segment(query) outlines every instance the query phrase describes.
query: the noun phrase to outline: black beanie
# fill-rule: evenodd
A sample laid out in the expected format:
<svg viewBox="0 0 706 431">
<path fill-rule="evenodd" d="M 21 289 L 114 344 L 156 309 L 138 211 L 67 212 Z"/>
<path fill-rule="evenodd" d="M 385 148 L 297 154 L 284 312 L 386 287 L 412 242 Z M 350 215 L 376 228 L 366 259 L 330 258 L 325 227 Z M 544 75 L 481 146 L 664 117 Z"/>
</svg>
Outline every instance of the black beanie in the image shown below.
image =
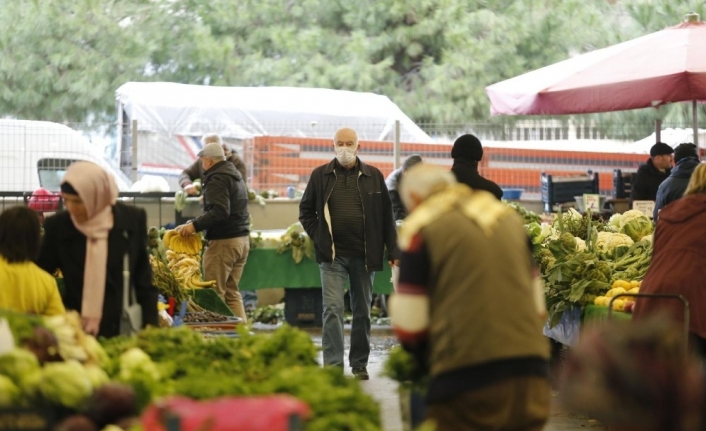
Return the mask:
<svg viewBox="0 0 706 431">
<path fill-rule="evenodd" d="M 674 149 L 669 145 L 661 142 L 658 142 L 652 146 L 650 150 L 650 156 L 653 157 L 660 155 L 666 155 L 674 153 Z"/>
<path fill-rule="evenodd" d="M 77 195 L 78 197 L 78 192 L 74 189 L 72 185 L 67 182 L 62 182 L 60 186 L 61 192 L 64 193 L 68 194 Z"/>
<path fill-rule="evenodd" d="M 686 157 L 692 157 L 699 158 L 697 148 L 695 144 L 691 143 L 682 143 L 675 147 L 674 154 L 675 163 Z"/>
<path fill-rule="evenodd" d="M 481 143 L 478 138 L 471 134 L 464 134 L 455 140 L 451 153 L 451 157 L 454 159 L 467 159 L 477 161 L 481 161 L 483 154 L 483 149 Z"/>
</svg>

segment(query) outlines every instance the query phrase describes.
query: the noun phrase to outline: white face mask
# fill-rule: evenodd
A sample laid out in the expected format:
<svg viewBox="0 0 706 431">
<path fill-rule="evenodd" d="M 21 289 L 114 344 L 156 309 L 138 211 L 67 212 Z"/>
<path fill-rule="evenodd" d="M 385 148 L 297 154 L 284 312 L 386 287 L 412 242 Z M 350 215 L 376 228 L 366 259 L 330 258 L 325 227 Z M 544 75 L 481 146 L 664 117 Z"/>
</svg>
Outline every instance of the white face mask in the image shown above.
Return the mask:
<svg viewBox="0 0 706 431">
<path fill-rule="evenodd" d="M 335 147 L 336 158 L 341 165 L 347 166 L 353 163 L 356 159 L 356 152 L 357 148 L 341 147 Z"/>
</svg>

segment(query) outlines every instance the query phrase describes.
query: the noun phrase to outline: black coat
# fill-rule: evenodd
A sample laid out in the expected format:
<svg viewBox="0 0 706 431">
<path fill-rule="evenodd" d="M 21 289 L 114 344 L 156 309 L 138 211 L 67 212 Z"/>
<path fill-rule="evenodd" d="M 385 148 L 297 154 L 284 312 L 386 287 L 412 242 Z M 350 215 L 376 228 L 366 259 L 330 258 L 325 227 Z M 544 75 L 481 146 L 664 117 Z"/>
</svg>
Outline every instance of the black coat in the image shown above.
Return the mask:
<svg viewBox="0 0 706 431">
<path fill-rule="evenodd" d="M 475 190 L 484 190 L 490 192 L 499 200 L 503 197 L 503 190 L 495 183 L 481 176 L 475 163 L 459 159 L 455 159 L 451 170 L 454 174 L 458 182 L 466 185 Z"/>
<path fill-rule="evenodd" d="M 144 325 L 158 326 L 157 311 L 157 291 L 152 282 L 152 273 L 148 258 L 146 212 L 142 209 L 118 203 L 113 207 L 114 225 L 109 234 L 105 295 L 102 318 L 100 325 L 99 336 L 110 337 L 119 335 L 123 298 L 123 270 L 124 254 L 128 252 L 132 284 L 135 289 L 137 302 L 142 306 Z M 66 309 L 81 312 L 86 252 L 86 238 L 74 225 L 67 210 L 46 219 L 44 225 L 45 232 L 37 264 L 49 273 L 53 273 L 58 269 L 62 271 L 66 287 L 62 297 Z"/>
<path fill-rule="evenodd" d="M 655 167 L 651 158 L 644 164 L 641 164 L 638 169 L 631 187 L 631 193 L 630 198 L 631 202 L 635 200 L 656 200 L 657 192 L 660 185 L 670 174 L 670 169 L 666 169 L 663 173 Z"/>
<path fill-rule="evenodd" d="M 376 168 L 363 163 L 358 158 L 359 170 L 358 184 L 360 196 L 364 211 L 365 231 L 365 252 L 366 264 L 368 271 L 378 271 L 383 269 L 384 252 L 387 247 L 388 260 L 397 260 L 400 256 L 397 240 L 396 226 L 392 214 L 392 208 L 388 191 L 382 173 Z M 300 203 L 299 219 L 306 232 L 315 244 L 317 262 L 333 262 L 333 242 L 331 230 L 327 222 L 328 214 L 328 201 L 337 179 L 335 172 L 336 158 L 329 163 L 315 168 L 310 178 Z"/>
<path fill-rule="evenodd" d="M 203 191 L 204 205 L 204 213 L 193 221 L 196 232 L 206 230 L 205 236 L 207 240 L 213 240 L 235 238 L 249 235 L 249 226 L 248 195 L 247 188 L 241 176 L 233 164 L 227 161 L 222 161 L 217 163 L 204 173 Z"/>
</svg>

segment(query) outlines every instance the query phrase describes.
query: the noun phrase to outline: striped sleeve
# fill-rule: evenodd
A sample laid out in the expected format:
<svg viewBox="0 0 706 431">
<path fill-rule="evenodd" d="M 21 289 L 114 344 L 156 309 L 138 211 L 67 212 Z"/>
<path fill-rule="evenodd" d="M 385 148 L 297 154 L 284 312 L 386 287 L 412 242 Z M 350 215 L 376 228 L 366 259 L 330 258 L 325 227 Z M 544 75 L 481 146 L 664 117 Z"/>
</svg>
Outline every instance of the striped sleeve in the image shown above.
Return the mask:
<svg viewBox="0 0 706 431">
<path fill-rule="evenodd" d="M 400 262 L 400 269 L 398 289 L 390 300 L 389 309 L 392 320 L 393 328 L 398 338 L 402 344 L 412 346 L 417 345 L 425 341 L 429 324 L 429 300 L 428 296 L 430 277 L 430 262 L 427 250 L 421 236 L 418 232 L 413 238 L 408 249 L 402 251 Z"/>
</svg>

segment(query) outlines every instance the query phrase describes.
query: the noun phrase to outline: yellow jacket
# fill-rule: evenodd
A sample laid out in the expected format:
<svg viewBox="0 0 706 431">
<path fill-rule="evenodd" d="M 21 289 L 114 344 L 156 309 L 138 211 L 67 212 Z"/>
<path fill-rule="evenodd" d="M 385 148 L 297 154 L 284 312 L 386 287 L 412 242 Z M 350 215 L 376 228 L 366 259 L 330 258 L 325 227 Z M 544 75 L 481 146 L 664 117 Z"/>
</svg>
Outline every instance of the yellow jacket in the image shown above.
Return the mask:
<svg viewBox="0 0 706 431">
<path fill-rule="evenodd" d="M 9 263 L 0 255 L 0 308 L 2 308 L 24 313 L 29 313 L 41 315 L 55 315 L 65 313 L 65 309 L 60 295 L 56 281 L 52 276 L 31 262 L 15 263 Z"/>
</svg>

